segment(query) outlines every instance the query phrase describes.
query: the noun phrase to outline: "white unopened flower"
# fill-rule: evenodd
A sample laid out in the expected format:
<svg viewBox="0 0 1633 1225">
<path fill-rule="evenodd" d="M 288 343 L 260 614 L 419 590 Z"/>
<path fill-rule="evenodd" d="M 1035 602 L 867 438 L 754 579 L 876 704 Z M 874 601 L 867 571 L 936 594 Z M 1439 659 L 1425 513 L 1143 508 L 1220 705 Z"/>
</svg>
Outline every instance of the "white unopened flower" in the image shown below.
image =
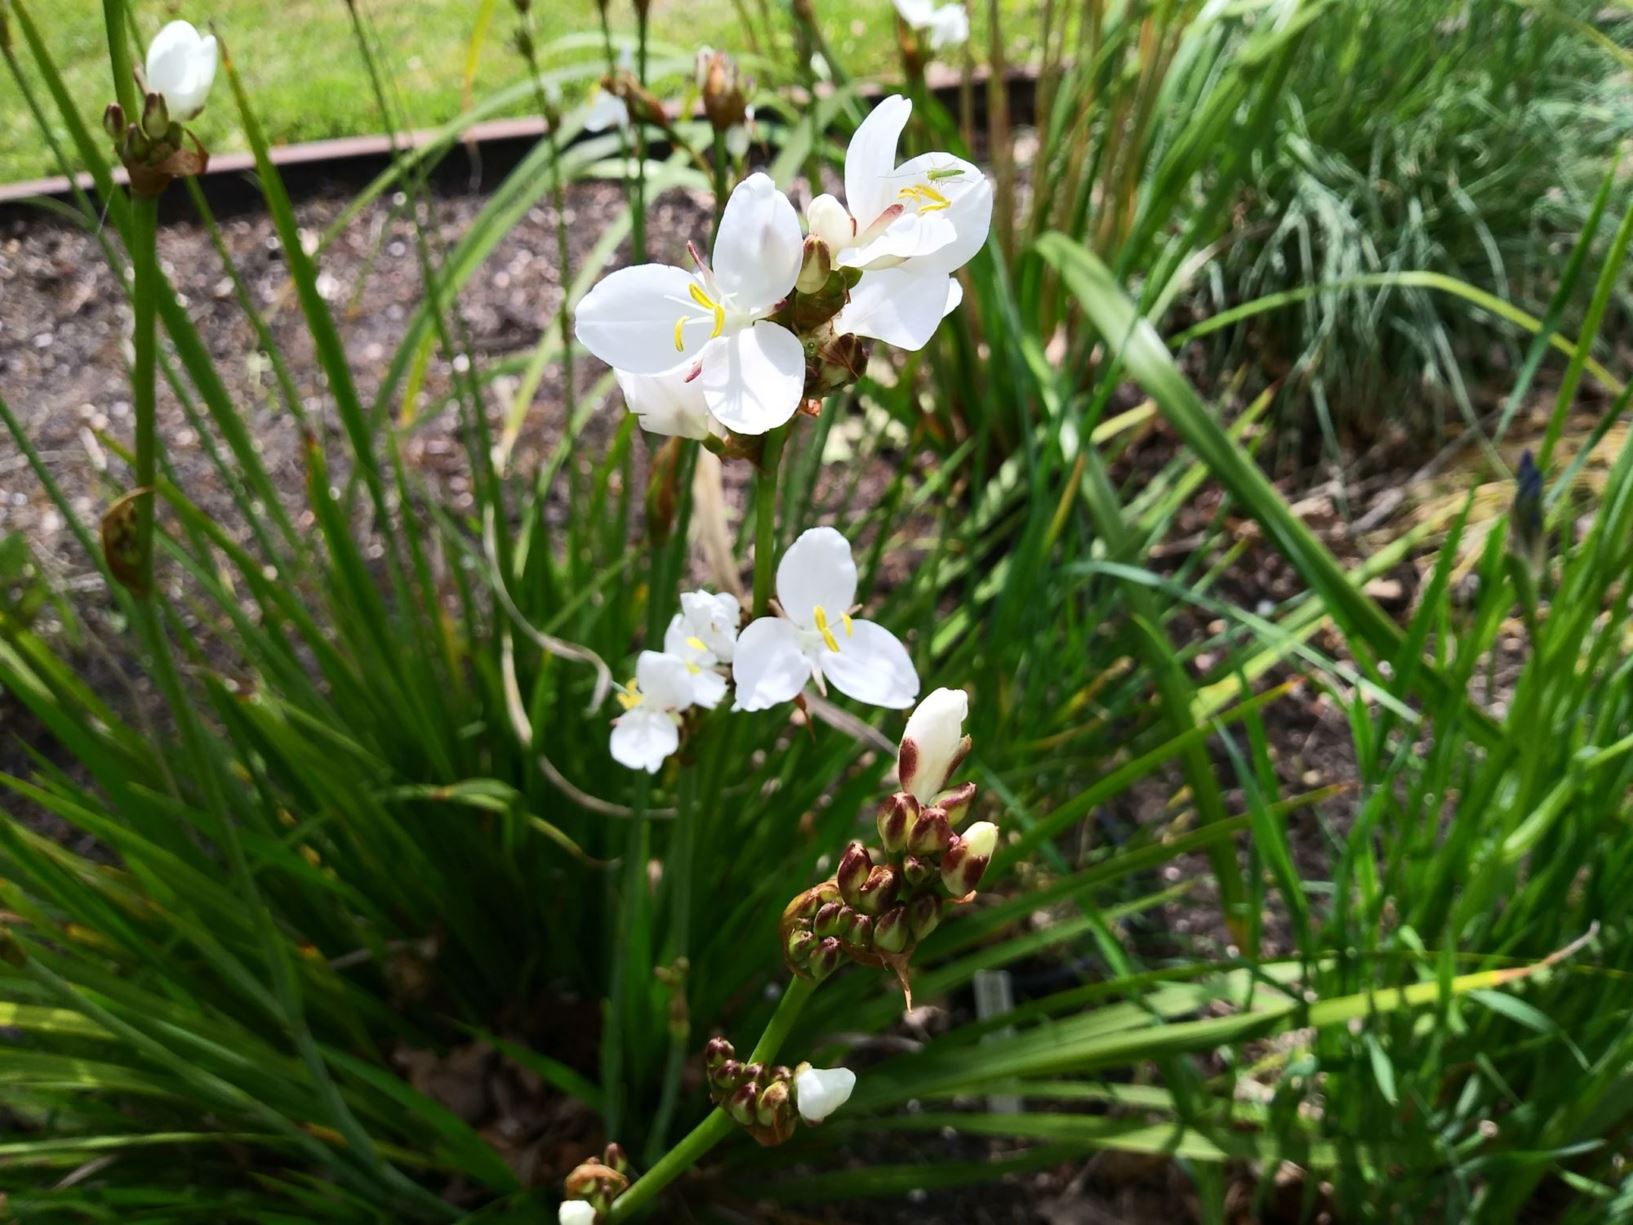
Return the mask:
<svg viewBox="0 0 1633 1225">
<path fill-rule="evenodd" d="M 733 190 L 722 216 L 710 264 L 700 260 L 696 274 L 671 265 L 647 264 L 617 270 L 597 284 L 578 307 L 575 334 L 589 351 L 616 370 L 638 375 L 658 375 L 681 367 L 697 382 L 709 413 L 737 434 L 760 435 L 789 421 L 800 404 L 805 381 L 805 351 L 797 335 L 768 319 L 792 290 L 803 259 L 803 238 L 794 206 L 764 173 L 750 175 Z"/>
<path fill-rule="evenodd" d="M 858 575 L 848 541 L 832 527 L 817 527 L 804 532 L 781 558 L 775 578 L 780 615 L 758 618 L 742 631 L 735 646 L 733 674 L 737 689 L 734 710 L 761 710 L 794 699 L 810 681 L 822 691 L 825 681 L 855 700 L 883 707 L 904 708 L 912 704 L 919 690 L 919 679 L 904 645 L 881 625 L 852 617 Z"/>
<path fill-rule="evenodd" d="M 927 33 L 930 47 L 937 51 L 961 45 L 969 39 L 969 21 L 967 11 L 961 3 L 953 3 L 937 6 L 933 0 L 894 0 L 896 9 L 906 24 L 915 31 Z"/>
<path fill-rule="evenodd" d="M 938 688 L 921 701 L 909 718 L 902 739 L 898 762 L 898 773 L 901 786 L 926 806 L 945 787 L 949 774 L 969 747 L 963 732 L 963 723 L 968 713 L 968 695 L 961 689 Z"/>
<path fill-rule="evenodd" d="M 558 1225 L 594 1225 L 596 1218 L 596 1210 L 589 1202 L 582 1200 L 568 1200 L 561 1204 L 558 1211 Z"/>
<path fill-rule="evenodd" d="M 968 856 L 989 860 L 995 848 L 998 835 L 998 827 L 991 822 L 982 821 L 973 824 L 959 836 Z"/>
<path fill-rule="evenodd" d="M 697 703 L 697 675 L 683 658 L 655 651 L 643 651 L 638 658 L 635 678 L 616 695 L 625 712 L 614 721 L 610 745 L 613 758 L 626 767 L 655 773 L 679 745 L 680 712 Z"/>
<path fill-rule="evenodd" d="M 864 274 L 834 322 L 835 331 L 879 339 L 902 349 L 917 350 L 927 343 L 943 317 L 958 306 L 963 292 L 951 274 L 970 260 L 987 241 L 993 204 L 992 184 L 975 165 L 946 152 L 931 152 L 896 165 L 897 148 L 913 104 L 900 95 L 883 99 L 858 128 L 846 152 L 844 203 L 828 193 L 815 198 L 806 210 L 810 231 L 829 246 L 836 266 L 862 269 Z"/>
<path fill-rule="evenodd" d="M 856 1081 L 855 1073 L 847 1068 L 817 1069 L 803 1064 L 794 1076 L 794 1093 L 799 1113 L 806 1122 L 814 1124 L 820 1123 L 845 1104 L 852 1094 Z"/>
<path fill-rule="evenodd" d="M 197 116 L 203 108 L 216 74 L 219 52 L 215 36 L 202 36 L 194 26 L 179 19 L 164 26 L 148 47 L 144 76 L 146 89 L 163 97 L 171 120 L 185 122 Z"/>
<path fill-rule="evenodd" d="M 614 374 L 630 411 L 636 415 L 642 428 L 653 434 L 702 440 L 712 434 L 721 434 L 722 428 L 709 411 L 699 382 L 687 367 L 683 366 L 659 374 L 647 375 L 615 370 Z"/>
</svg>

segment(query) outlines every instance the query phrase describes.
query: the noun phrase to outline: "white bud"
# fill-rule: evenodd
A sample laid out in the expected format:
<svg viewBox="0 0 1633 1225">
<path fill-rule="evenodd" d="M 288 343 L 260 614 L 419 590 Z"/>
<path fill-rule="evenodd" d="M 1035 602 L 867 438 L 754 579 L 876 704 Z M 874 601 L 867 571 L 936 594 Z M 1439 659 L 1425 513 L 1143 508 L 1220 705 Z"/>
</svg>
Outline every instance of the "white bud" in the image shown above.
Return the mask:
<svg viewBox="0 0 1633 1225">
<path fill-rule="evenodd" d="M 794 1080 L 795 1099 L 801 1116 L 809 1123 L 821 1123 L 849 1099 L 856 1083 L 856 1074 L 847 1068 L 817 1069 L 804 1065 L 796 1072 Z"/>
<path fill-rule="evenodd" d="M 808 229 L 811 235 L 820 239 L 835 253 L 852 244 L 855 236 L 855 225 L 844 205 L 832 195 L 825 193 L 814 198 L 807 207 L 806 214 Z"/>
<path fill-rule="evenodd" d="M 171 118 L 182 123 L 192 119 L 201 111 L 212 86 L 218 64 L 218 44 L 214 36 L 201 36 L 195 27 L 185 21 L 173 21 L 165 26 L 150 44 L 145 61 L 145 84 L 148 91 L 162 95 Z"/>
<path fill-rule="evenodd" d="M 558 1211 L 558 1225 L 594 1225 L 596 1218 L 596 1210 L 589 1202 L 582 1200 L 568 1200 L 561 1204 Z"/>
<path fill-rule="evenodd" d="M 973 824 L 959 836 L 962 844 L 969 856 L 990 859 L 995 848 L 999 830 L 995 824 L 983 821 Z"/>
<path fill-rule="evenodd" d="M 968 714 L 968 695 L 961 689 L 938 688 L 921 701 L 909 718 L 903 736 L 898 766 L 901 786 L 923 803 L 927 803 L 944 788 L 949 774 L 964 752 L 963 723 Z"/>
</svg>

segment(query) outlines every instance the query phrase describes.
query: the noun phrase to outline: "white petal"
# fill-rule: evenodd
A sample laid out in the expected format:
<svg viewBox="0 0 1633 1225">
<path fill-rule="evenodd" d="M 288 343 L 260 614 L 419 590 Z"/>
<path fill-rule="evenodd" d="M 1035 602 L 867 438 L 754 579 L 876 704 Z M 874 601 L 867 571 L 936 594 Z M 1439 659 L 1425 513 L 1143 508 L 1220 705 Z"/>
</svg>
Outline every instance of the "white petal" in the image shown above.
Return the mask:
<svg viewBox="0 0 1633 1225">
<path fill-rule="evenodd" d="M 646 650 L 637 659 L 636 680 L 641 696 L 641 707 L 675 711 L 682 710 L 692 704 L 693 682 L 690 667 L 684 658 L 666 653 Z"/>
<path fill-rule="evenodd" d="M 919 29 L 931 21 L 933 0 L 895 0 L 895 6 L 899 15 L 911 28 Z"/>
<path fill-rule="evenodd" d="M 726 681 L 724 676 L 713 668 L 691 665 L 695 670 L 691 676 L 692 687 L 690 697 L 693 704 L 704 709 L 714 709 L 725 695 L 726 689 Z"/>
<path fill-rule="evenodd" d="M 864 268 L 889 265 L 902 260 L 921 258 L 938 252 L 958 240 L 958 233 L 943 211 L 921 213 L 908 211 L 901 214 L 883 228 L 867 236 L 842 252 L 837 261 L 841 266 Z"/>
<path fill-rule="evenodd" d="M 922 276 L 912 271 L 910 265 L 865 272 L 850 293 L 850 300 L 834 319 L 835 331 L 877 339 L 906 350 L 915 351 L 923 347 L 934 334 L 946 312 L 946 304 L 952 291 L 947 286 L 952 279 L 941 274 Z"/>
<path fill-rule="evenodd" d="M 841 618 L 855 604 L 857 573 L 850 545 L 843 535 L 831 527 L 816 527 L 803 532 L 783 555 L 776 572 L 777 598 L 787 616 L 798 626 L 809 629 L 815 626 L 815 607 L 822 607 L 834 633 L 842 632 Z"/>
<path fill-rule="evenodd" d="M 699 282 L 682 268 L 657 264 L 645 264 L 616 270 L 598 282 L 580 303 L 575 314 L 575 335 L 585 348 L 608 365 L 633 374 L 657 375 L 671 370 L 687 359 L 699 357 L 708 344 L 714 316 L 692 299 L 690 291 Z M 676 322 L 683 318 L 688 321 L 682 332 L 683 349 L 675 348 Z"/>
<path fill-rule="evenodd" d="M 811 663 L 801 648 L 799 631 L 788 621 L 774 617 L 762 617 L 750 623 L 739 636 L 732 668 L 736 691 L 733 710 L 758 711 L 789 701 L 799 694 L 812 675 Z"/>
<path fill-rule="evenodd" d="M 801 1115 L 808 1123 L 820 1123 L 845 1104 L 852 1094 L 856 1081 L 855 1073 L 846 1068 L 822 1069 L 803 1067 L 795 1074 L 794 1085 L 796 1102 Z"/>
<path fill-rule="evenodd" d="M 719 288 L 732 298 L 736 309 L 759 315 L 786 297 L 797 279 L 803 256 L 803 239 L 798 216 L 792 204 L 765 173 L 756 173 L 743 180 L 732 192 L 723 212 L 711 259 L 713 273 Z"/>
<path fill-rule="evenodd" d="M 961 303 L 963 299 L 963 289 L 961 283 L 954 277 L 947 277 L 947 296 L 945 305 L 943 309 L 943 318 L 952 313 Z"/>
<path fill-rule="evenodd" d="M 732 659 L 740 622 L 742 609 L 738 598 L 729 592 L 713 593 L 700 590 L 681 594 L 682 613 L 691 633 L 703 642 L 715 659 L 726 663 Z"/>
<path fill-rule="evenodd" d="M 902 738 L 902 770 L 901 785 L 923 803 L 927 803 L 944 788 L 954 760 L 958 755 L 963 743 L 963 725 L 968 713 L 968 696 L 963 689 L 937 688 L 921 701 L 909 717 Z"/>
<path fill-rule="evenodd" d="M 904 645 L 886 629 L 870 621 L 854 620 L 848 630 L 841 626 L 834 630 L 840 651 L 822 651 L 818 658 L 823 675 L 839 691 L 858 701 L 887 708 L 904 708 L 912 705 L 919 692 L 919 678 Z"/>
<path fill-rule="evenodd" d="M 847 150 L 845 169 L 845 188 L 848 208 L 860 228 L 866 230 L 889 205 L 896 202 L 899 186 L 894 177 L 896 153 L 901 134 L 911 114 L 911 101 L 899 95 L 893 95 L 880 101 L 856 131 Z"/>
<path fill-rule="evenodd" d="M 620 764 L 631 769 L 641 769 L 654 774 L 679 745 L 679 729 L 673 717 L 666 712 L 638 705 L 620 716 L 613 725 L 610 741 L 611 756 Z"/>
<path fill-rule="evenodd" d="M 802 343 L 793 333 L 778 324 L 762 321 L 745 330 L 723 337 L 704 354 L 700 380 L 710 412 L 727 428 L 738 434 L 759 435 L 786 423 L 800 406 L 805 382 L 805 358 Z"/>
<path fill-rule="evenodd" d="M 632 374 L 623 370 L 615 370 L 614 374 L 630 411 L 636 414 L 643 429 L 657 435 L 701 439 L 720 431 L 708 410 L 699 378 L 688 378 L 694 368 L 693 363 L 684 363 L 673 370 L 657 375 Z"/>
<path fill-rule="evenodd" d="M 163 95 L 172 118 L 181 121 L 191 119 L 200 111 L 212 85 L 218 60 L 218 47 L 214 36 L 202 37 L 189 22 L 173 21 L 165 26 L 150 44 L 146 59 L 144 76 L 149 90 Z"/>
<path fill-rule="evenodd" d="M 806 208 L 806 218 L 810 233 L 827 244 L 831 252 L 837 253 L 849 245 L 855 236 L 855 224 L 850 214 L 835 196 L 825 193 L 814 198 Z"/>
<path fill-rule="evenodd" d="M 558 1225 L 594 1225 L 596 1213 L 593 1205 L 583 1200 L 569 1200 L 563 1202 L 558 1209 Z"/>
<path fill-rule="evenodd" d="M 911 159 L 896 169 L 903 185 L 930 183 L 949 201 L 949 207 L 928 214 L 947 223 L 954 235 L 946 244 L 913 260 L 913 270 L 926 275 L 933 273 L 949 274 L 970 261 L 984 246 L 989 232 L 993 205 L 992 182 L 973 164 L 946 153 L 932 153 Z M 942 177 L 933 181 L 928 178 L 930 172 L 944 172 L 955 169 L 963 172 L 955 177 Z"/>
<path fill-rule="evenodd" d="M 582 125 L 588 132 L 601 132 L 611 128 L 623 129 L 629 127 L 629 114 L 627 105 L 621 98 L 605 90 L 598 90 L 593 96 L 585 112 Z"/>
<path fill-rule="evenodd" d="M 934 11 L 927 22 L 931 49 L 937 51 L 961 45 L 969 39 L 969 20 L 967 10 L 960 4 L 948 4 Z"/>
</svg>

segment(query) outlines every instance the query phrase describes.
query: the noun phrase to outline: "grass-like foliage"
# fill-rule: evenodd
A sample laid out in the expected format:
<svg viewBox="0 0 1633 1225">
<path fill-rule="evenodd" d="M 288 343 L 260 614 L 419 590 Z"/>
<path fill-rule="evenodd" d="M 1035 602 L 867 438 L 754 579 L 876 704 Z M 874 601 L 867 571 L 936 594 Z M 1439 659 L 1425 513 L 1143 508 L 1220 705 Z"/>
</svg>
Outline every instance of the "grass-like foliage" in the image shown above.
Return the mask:
<svg viewBox="0 0 1633 1225">
<path fill-rule="evenodd" d="M 95 176 L 73 213 L 120 272 L 130 300 L 136 437 L 105 440 L 127 464 L 101 526 L 78 515 L 0 389 L 0 423 L 105 581 L 73 604 L 39 584 L 18 545 L 0 552 L 0 691 L 40 729 L 0 819 L 0 1192 L 19 1221 L 520 1222 L 556 1220 L 567 1170 L 528 1147 L 536 1134 L 472 1124 L 418 1073 L 482 1063 L 579 1130 L 569 1164 L 620 1144 L 631 1187 L 600 1202 L 601 1220 L 755 1220 L 755 1205 L 905 1195 L 1070 1164 L 1105 1150 L 1173 1157 L 1212 1222 L 1244 1186 L 1259 1214 L 1387 1220 L 1617 1220 L 1633 1200 L 1619 1145 L 1633 1116 L 1630 570 L 1633 565 L 1633 448 L 1621 423 L 1629 390 L 1590 354 L 1625 282 L 1633 203 L 1608 167 L 1583 187 L 1603 115 L 1550 112 L 1571 138 L 1567 250 L 1544 252 L 1528 189 L 1556 171 L 1530 130 L 1487 184 L 1455 184 L 1542 317 L 1458 276 L 1381 214 L 1349 210 L 1310 260 L 1283 260 L 1322 168 L 1354 161 L 1353 98 L 1387 96 L 1395 133 L 1449 157 L 1490 114 L 1393 21 L 1399 4 L 1043 2 L 1034 23 L 975 23 L 994 73 L 937 97 L 926 78 L 929 38 L 902 25 L 909 153 L 951 149 L 991 176 L 992 237 L 958 274 L 963 301 L 919 352 L 880 347 L 809 416 L 711 445 L 644 433 L 599 365 L 590 391 L 571 313 L 614 263 L 684 258 L 653 246 L 648 217 L 666 191 L 726 195 L 754 168 L 800 199 L 811 175 L 836 176 L 874 99 L 807 4 L 736 6 L 759 45 L 756 142 L 747 152 L 689 108 L 592 133 L 581 89 L 606 74 L 641 116 L 642 83 L 690 73 L 691 50 L 654 43 L 641 17 L 630 76 L 595 28 L 553 42 L 524 6 L 487 6 L 525 53 L 504 105 L 534 98 L 551 130 L 453 239 L 428 222 L 428 176 L 483 104 L 395 163 L 336 225 L 395 192 L 414 223 L 425 294 L 370 396 L 320 281 L 326 247 L 305 240 L 267 144 L 247 40 L 226 47 L 212 102 L 245 136 L 310 342 L 306 355 L 279 352 L 249 293 L 238 297 L 306 434 L 304 491 L 278 489 L 205 341 L 154 258 L 155 200 L 116 182 L 109 136 L 84 119 L 116 94 L 59 70 L 46 3 L 8 0 L 7 69 L 62 170 Z M 863 615 L 905 641 L 923 685 L 968 691 L 974 812 L 1003 830 L 974 900 L 948 906 L 911 955 L 913 1002 L 946 1006 L 944 1026 L 905 1030 L 897 978 L 867 965 L 790 981 L 777 926 L 788 901 L 838 871 L 892 790 L 902 716 L 830 694 L 804 712 L 692 709 L 679 751 L 650 775 L 609 755 L 610 692 L 705 571 L 764 610 L 772 562 L 819 522 L 854 542 Z M 1185 341 L 1285 323 L 1300 309 L 1379 319 L 1416 302 L 1521 349 L 1505 405 L 1557 374 L 1558 405 L 1521 490 L 1474 488 L 1456 513 L 1345 561 L 1266 478 L 1256 458 L 1271 389 L 1233 416 L 1179 364 Z M 621 182 L 625 199 L 589 259 L 559 269 L 569 300 L 526 354 L 489 363 L 472 350 L 458 303 L 518 220 L 594 179 Z M 762 1149 L 711 1103 L 702 1050 L 716 1035 L 771 1059 L 855 1068 L 856 1090 L 832 1120 Z M 1338 786 L 1288 781 L 1274 722 L 1299 688 L 1348 720 L 1355 776 Z M 160 391 L 187 407 L 233 511 L 206 511 L 150 429 Z M 444 502 L 405 458 L 415 420 L 442 411 L 458 419 L 470 502 Z M 109 0 L 109 46 L 126 123 L 145 109 L 127 67 L 160 15 Z M 1590 34 L 1541 16 L 1513 25 L 1513 64 L 1576 65 Z M 569 390 L 543 463 L 518 471 L 514 435 L 548 370 Z M 351 28 L 377 112 L 399 127 L 398 85 L 361 4 Z M 1273 552 L 1299 581 L 1284 603 L 1238 607 L 1227 577 Z M 1365 585 L 1412 555 L 1429 559 L 1413 611 L 1392 618 Z M 1019 141 L 1003 77 L 1024 32 L 1038 123 Z M 129 689 L 99 689 L 80 643 L 110 624 Z M 1163 937 L 1156 915 L 1183 902 L 1223 933 L 1200 950 Z M 1011 1012 L 972 1012 L 971 983 L 998 970 L 1022 985 Z M 1174 336 L 1167 321 L 1211 281 L 1232 310 Z M 1400 343 L 1383 323 L 1350 323 L 1360 350 L 1398 376 Z M 946 1131 L 999 1139 L 1002 1158 L 946 1160 Z M 294 394 L 293 362 L 321 369 L 322 403 Z M 47 838 L 22 813 L 48 813 L 83 839 Z M 1372 37 L 1383 26 L 1413 55 L 1386 65 Z M 1331 253 L 1349 241 L 1395 253 L 1349 265 Z M 1293 827 L 1319 827 L 1322 856 L 1295 855 Z M 1232 231 L 1243 215 L 1275 217 L 1276 233 Z M 1585 423 L 1576 393 L 1593 383 L 1603 412 Z M 1583 481 L 1591 447 L 1614 459 Z"/>
</svg>

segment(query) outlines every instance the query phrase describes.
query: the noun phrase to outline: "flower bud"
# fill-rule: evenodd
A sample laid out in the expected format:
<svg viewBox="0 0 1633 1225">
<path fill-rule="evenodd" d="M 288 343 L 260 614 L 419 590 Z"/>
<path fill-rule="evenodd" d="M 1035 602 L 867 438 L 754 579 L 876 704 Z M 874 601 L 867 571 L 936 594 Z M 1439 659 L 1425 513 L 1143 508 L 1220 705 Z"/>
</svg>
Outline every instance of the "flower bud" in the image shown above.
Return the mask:
<svg viewBox="0 0 1633 1225">
<path fill-rule="evenodd" d="M 622 1175 L 627 1175 L 630 1167 L 627 1156 L 621 1146 L 615 1142 L 609 1142 L 604 1149 L 602 1161 L 607 1166 Z"/>
<path fill-rule="evenodd" d="M 871 870 L 871 860 L 862 842 L 852 841 L 843 853 L 836 872 L 835 880 L 841 895 L 847 903 L 854 906 L 858 903 L 861 889 Z"/>
<path fill-rule="evenodd" d="M 843 949 L 837 939 L 830 937 L 821 941 L 811 956 L 809 966 L 810 975 L 814 981 L 820 982 L 833 972 L 839 965 L 843 958 Z"/>
<path fill-rule="evenodd" d="M 708 1073 L 710 1085 L 722 1094 L 728 1093 L 741 1084 L 743 1079 L 742 1064 L 733 1058 L 729 1058 Z"/>
<path fill-rule="evenodd" d="M 828 282 L 833 270 L 831 248 L 819 237 L 814 234 L 806 236 L 801 267 L 795 287 L 798 292 L 806 294 L 816 293 Z"/>
<path fill-rule="evenodd" d="M 170 128 L 170 116 L 164 95 L 157 93 L 150 93 L 145 98 L 141 123 L 143 131 L 152 139 L 156 141 L 164 138 Z"/>
<path fill-rule="evenodd" d="M 704 1048 L 705 1066 L 712 1072 L 734 1058 L 734 1047 L 730 1041 L 721 1036 L 716 1036 L 709 1039 Z"/>
<path fill-rule="evenodd" d="M 771 1127 L 787 1114 L 791 1107 L 792 1092 L 789 1083 L 785 1081 L 773 1081 L 760 1093 L 756 1107 L 756 1121 L 760 1126 Z"/>
<path fill-rule="evenodd" d="M 726 53 L 705 48 L 699 52 L 697 70 L 697 84 L 702 96 L 704 111 L 712 127 L 722 134 L 734 127 L 744 124 L 747 116 L 747 102 L 743 77 L 736 62 Z"/>
<path fill-rule="evenodd" d="M 838 935 L 842 929 L 842 921 L 847 909 L 842 903 L 830 902 L 821 907 L 812 922 L 812 931 L 816 937 L 823 938 Z"/>
<path fill-rule="evenodd" d="M 921 858 L 939 858 L 951 843 L 952 829 L 945 813 L 940 807 L 928 807 L 921 812 L 911 831 L 908 848 L 911 853 Z"/>
<path fill-rule="evenodd" d="M 909 889 L 916 889 L 920 888 L 935 878 L 938 872 L 938 867 L 934 862 L 909 854 L 903 858 L 902 872 L 903 878 Z"/>
<path fill-rule="evenodd" d="M 820 1124 L 851 1097 L 856 1081 L 855 1074 L 847 1068 L 817 1069 L 803 1063 L 795 1074 L 793 1083 L 795 1096 L 799 1112 L 807 1123 Z"/>
<path fill-rule="evenodd" d="M 941 913 L 941 901 L 932 894 L 922 894 L 913 898 L 907 908 L 908 923 L 914 942 L 921 941 L 930 935 L 939 924 Z"/>
<path fill-rule="evenodd" d="M 922 700 L 909 718 L 901 742 L 898 759 L 898 776 L 902 787 L 925 804 L 945 786 L 947 779 L 970 749 L 969 739 L 963 735 L 962 726 L 968 712 L 968 696 L 963 690 L 939 688 Z"/>
<path fill-rule="evenodd" d="M 595 1225 L 597 1214 L 593 1205 L 583 1199 L 570 1199 L 561 1203 L 558 1210 L 558 1225 Z"/>
<path fill-rule="evenodd" d="M 149 47 L 144 66 L 145 87 L 152 95 L 161 95 L 169 117 L 184 122 L 191 120 L 202 110 L 216 73 L 220 50 L 214 36 L 202 35 L 186 21 L 173 21 L 162 28 Z"/>
<path fill-rule="evenodd" d="M 752 1126 L 756 1120 L 759 1091 L 751 1081 L 740 1086 L 727 1100 L 723 1108 L 733 1120 L 745 1126 Z"/>
<path fill-rule="evenodd" d="M 899 887 L 899 877 L 895 870 L 887 865 L 879 865 L 871 868 L 859 892 L 856 907 L 865 914 L 878 914 L 895 900 Z"/>
<path fill-rule="evenodd" d="M 110 103 L 103 114 L 103 127 L 108 136 L 116 142 L 122 140 L 126 127 L 126 121 L 122 107 L 117 103 Z"/>
<path fill-rule="evenodd" d="M 847 910 L 839 935 L 841 942 L 849 948 L 866 951 L 872 947 L 872 934 L 873 920 L 867 915 L 855 910 Z"/>
<path fill-rule="evenodd" d="M 946 792 L 940 797 L 938 805 L 946 814 L 950 825 L 955 829 L 964 818 L 977 793 L 977 785 L 973 782 L 966 782 Z"/>
<path fill-rule="evenodd" d="M 879 917 L 874 929 L 874 946 L 882 952 L 896 954 L 905 951 L 911 942 L 911 936 L 907 908 L 902 906 L 896 906 L 887 911 Z"/>
<path fill-rule="evenodd" d="M 942 882 L 948 893 L 955 897 L 964 897 L 976 889 L 987 866 L 996 844 L 997 827 L 989 822 L 979 822 L 972 826 L 962 835 L 956 837 L 943 858 L 941 868 Z"/>
<path fill-rule="evenodd" d="M 843 204 L 833 195 L 825 193 L 814 198 L 807 207 L 807 222 L 810 235 L 825 244 L 831 251 L 846 247 L 856 235 L 856 224 Z"/>
<path fill-rule="evenodd" d="M 806 928 L 797 928 L 789 933 L 785 942 L 785 958 L 792 966 L 805 966 L 808 962 L 811 950 L 817 939 L 813 931 Z"/>
<path fill-rule="evenodd" d="M 906 849 L 910 830 L 918 811 L 917 801 L 908 793 L 898 792 L 892 796 L 879 811 L 876 821 L 877 829 L 884 849 L 891 854 L 899 854 Z"/>
</svg>

